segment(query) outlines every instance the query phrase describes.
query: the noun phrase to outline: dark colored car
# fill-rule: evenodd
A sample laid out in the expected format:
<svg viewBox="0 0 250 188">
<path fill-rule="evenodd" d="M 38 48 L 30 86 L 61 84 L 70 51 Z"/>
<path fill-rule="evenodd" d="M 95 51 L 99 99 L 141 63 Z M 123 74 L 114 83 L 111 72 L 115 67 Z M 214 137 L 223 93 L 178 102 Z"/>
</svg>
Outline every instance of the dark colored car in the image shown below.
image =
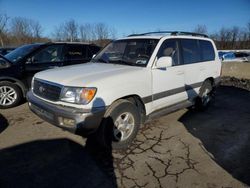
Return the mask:
<svg viewBox="0 0 250 188">
<path fill-rule="evenodd" d="M 235 54 L 236 58 L 240 58 L 245 62 L 249 62 L 250 60 L 250 54 L 245 52 L 236 52 Z"/>
<path fill-rule="evenodd" d="M 14 50 L 16 48 L 0 48 L 0 55 L 5 55 Z"/>
<path fill-rule="evenodd" d="M 93 44 L 75 43 L 36 43 L 22 46 L 16 49 L 4 56 L 0 56 L 0 108 L 9 108 L 18 105 L 25 96 L 31 85 L 32 78 L 34 74 L 40 71 L 52 68 L 76 64 L 85 63 L 91 60 L 92 56 L 97 53 L 101 48 Z"/>
</svg>

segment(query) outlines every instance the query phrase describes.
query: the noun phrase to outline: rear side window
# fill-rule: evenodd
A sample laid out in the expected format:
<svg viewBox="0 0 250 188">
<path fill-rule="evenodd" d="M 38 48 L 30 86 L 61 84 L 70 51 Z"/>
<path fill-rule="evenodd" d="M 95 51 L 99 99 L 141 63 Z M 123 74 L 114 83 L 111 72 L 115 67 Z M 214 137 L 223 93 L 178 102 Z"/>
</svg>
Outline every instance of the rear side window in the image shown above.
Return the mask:
<svg viewBox="0 0 250 188">
<path fill-rule="evenodd" d="M 67 45 L 66 55 L 66 59 L 69 60 L 81 60 L 86 59 L 87 55 L 87 46 L 83 45 Z"/>
<path fill-rule="evenodd" d="M 183 60 L 184 64 L 188 64 L 200 62 L 201 61 L 201 57 L 200 50 L 198 44 L 198 40 L 188 39 L 182 39 L 181 42 L 183 56 Z"/>
<path fill-rule="evenodd" d="M 211 61 L 215 59 L 215 54 L 213 46 L 211 43 L 211 42 L 203 40 L 199 40 L 200 47 L 201 49 L 202 57 L 202 61 Z"/>
</svg>

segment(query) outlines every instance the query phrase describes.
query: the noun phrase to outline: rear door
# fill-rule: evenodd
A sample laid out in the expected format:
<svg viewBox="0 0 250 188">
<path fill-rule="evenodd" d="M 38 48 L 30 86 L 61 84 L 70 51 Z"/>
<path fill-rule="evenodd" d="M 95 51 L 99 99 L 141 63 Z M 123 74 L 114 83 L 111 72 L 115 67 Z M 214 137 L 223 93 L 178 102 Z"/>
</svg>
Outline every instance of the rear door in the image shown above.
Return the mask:
<svg viewBox="0 0 250 188">
<path fill-rule="evenodd" d="M 179 40 L 177 39 L 166 39 L 162 44 L 158 52 L 157 56 L 158 60 L 160 57 L 167 56 L 171 56 L 173 59 L 173 63 L 172 67 L 169 67 L 165 69 L 153 69 L 152 72 L 153 96 L 153 110 L 156 110 L 178 103 L 187 99 L 187 95 L 185 91 L 184 82 L 184 68 L 182 64 L 179 48 Z"/>
<path fill-rule="evenodd" d="M 185 76 L 184 76 L 186 91 L 187 89 L 187 94 L 189 99 L 192 100 L 198 95 L 200 87 L 201 87 L 205 79 L 211 76 L 211 70 L 210 70 L 215 57 L 214 50 L 212 45 L 211 42 L 205 40 L 191 39 L 181 39 L 181 48 L 184 66 Z"/>
</svg>

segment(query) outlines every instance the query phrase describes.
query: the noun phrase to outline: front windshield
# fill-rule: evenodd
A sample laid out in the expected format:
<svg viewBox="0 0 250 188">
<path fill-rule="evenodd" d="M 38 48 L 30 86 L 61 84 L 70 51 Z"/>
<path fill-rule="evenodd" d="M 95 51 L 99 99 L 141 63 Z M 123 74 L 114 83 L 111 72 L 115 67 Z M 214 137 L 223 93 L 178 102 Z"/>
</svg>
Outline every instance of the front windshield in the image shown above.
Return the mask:
<svg viewBox="0 0 250 188">
<path fill-rule="evenodd" d="M 92 61 L 95 62 L 109 63 L 136 66 L 146 67 L 151 56 L 159 40 L 157 39 L 126 39 L 122 40 L 118 40 L 111 43 L 106 46 Z"/>
<path fill-rule="evenodd" d="M 38 44 L 33 44 L 29 45 L 25 45 L 18 48 L 12 51 L 6 55 L 4 57 L 6 58 L 13 63 L 17 62 L 18 61 L 28 54 L 29 53 L 35 49 L 39 46 L 41 45 Z"/>
</svg>

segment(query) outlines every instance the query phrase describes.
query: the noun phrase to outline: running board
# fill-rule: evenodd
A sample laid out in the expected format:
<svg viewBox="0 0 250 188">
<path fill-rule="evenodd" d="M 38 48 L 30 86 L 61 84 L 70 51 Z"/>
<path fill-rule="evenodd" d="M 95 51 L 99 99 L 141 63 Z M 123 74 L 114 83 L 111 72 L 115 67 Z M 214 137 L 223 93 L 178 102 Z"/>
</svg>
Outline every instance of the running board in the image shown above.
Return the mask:
<svg viewBox="0 0 250 188">
<path fill-rule="evenodd" d="M 188 100 L 186 101 L 185 101 L 169 106 L 165 108 L 163 108 L 152 113 L 148 115 L 145 122 L 147 122 L 153 119 L 158 118 L 160 117 L 168 114 L 179 110 L 185 108 L 189 107 L 193 105 L 194 105 L 194 103 Z"/>
</svg>

